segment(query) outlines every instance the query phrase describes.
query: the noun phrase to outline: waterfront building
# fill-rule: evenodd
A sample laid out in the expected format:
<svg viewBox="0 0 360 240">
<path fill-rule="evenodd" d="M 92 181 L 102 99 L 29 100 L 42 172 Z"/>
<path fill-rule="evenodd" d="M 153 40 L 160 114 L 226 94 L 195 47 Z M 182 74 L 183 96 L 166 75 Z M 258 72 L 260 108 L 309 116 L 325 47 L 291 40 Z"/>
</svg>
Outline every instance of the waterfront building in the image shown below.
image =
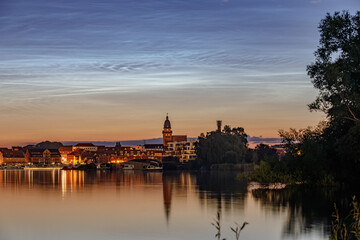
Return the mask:
<svg viewBox="0 0 360 240">
<path fill-rule="evenodd" d="M 81 154 L 84 150 L 80 149 L 75 149 L 77 150 L 70 152 L 72 153 L 67 154 L 67 158 L 66 162 L 70 164 L 79 164 L 83 163 L 82 159 Z"/>
<path fill-rule="evenodd" d="M 164 151 L 164 145 L 162 144 L 145 144 L 143 147 L 144 150 L 147 151 L 151 150 L 158 151 Z"/>
<path fill-rule="evenodd" d="M 14 165 L 21 164 L 25 164 L 26 162 L 25 156 L 24 152 L 20 150 L 6 149 L 1 149 L 0 154 L 0 164 Z"/>
<path fill-rule="evenodd" d="M 58 149 L 61 156 L 61 161 L 62 163 L 66 163 L 67 162 L 67 158 L 68 154 L 69 154 L 74 151 L 71 149 L 74 147 L 70 146 L 64 146 L 62 147 L 61 147 Z"/>
<path fill-rule="evenodd" d="M 180 162 L 186 162 L 197 159 L 196 158 L 195 147 L 194 142 L 196 141 L 188 141 L 187 139 L 187 135 L 174 135 L 172 134 L 171 123 L 168 116 L 166 116 L 166 119 L 164 123 L 163 136 L 163 145 L 165 153 L 164 156 L 172 156 L 180 158 Z"/>
<path fill-rule="evenodd" d="M 143 147 L 144 150 L 143 151 L 145 155 L 145 158 L 159 160 L 157 161 L 161 161 L 164 155 L 164 145 L 162 144 L 145 144 Z"/>
<path fill-rule="evenodd" d="M 168 147 L 166 151 L 166 156 L 171 156 L 178 157 L 180 162 L 186 162 L 191 161 L 196 159 L 195 146 L 195 141 L 179 141 L 181 142 L 173 141 L 175 142 L 170 142 L 168 143 Z"/>
<path fill-rule="evenodd" d="M 135 147 L 135 151 L 136 150 L 143 152 L 145 151 L 145 147 L 140 145 L 138 145 Z"/>
<path fill-rule="evenodd" d="M 27 162 L 38 164 L 51 164 L 60 163 L 61 161 L 61 156 L 59 151 L 57 150 L 59 149 L 47 149 L 33 148 L 29 148 L 26 150 L 25 157 Z"/>
<path fill-rule="evenodd" d="M 164 128 L 162 134 L 163 132 L 163 145 L 165 148 L 167 147 L 169 142 L 178 142 L 187 141 L 187 135 L 173 135 L 172 133 L 171 124 L 168 116 L 167 114 L 164 124 Z"/>
<path fill-rule="evenodd" d="M 187 135 L 173 135 L 170 121 L 167 115 L 164 123 L 163 136 L 163 144 L 145 144 L 142 146 L 122 146 L 120 142 L 117 142 L 114 147 L 97 146 L 92 143 L 79 143 L 74 146 L 68 146 L 60 147 L 59 150 L 61 157 L 63 163 L 73 164 L 92 163 L 120 163 L 136 159 L 149 159 L 161 161 L 164 156 L 178 156 L 181 161 L 189 161 L 195 159 L 195 152 L 193 142 L 187 142 Z M 171 143 L 170 149 L 168 149 L 168 144 Z M 32 160 L 36 162 L 35 155 Z M 38 158 L 41 158 L 41 154 L 39 154 Z"/>
<path fill-rule="evenodd" d="M 86 151 L 92 151 L 96 152 L 97 151 L 99 147 L 103 147 L 101 146 L 96 146 L 92 143 L 80 143 L 76 144 L 76 145 L 72 147 L 72 151 L 74 151 L 78 149 L 80 149 Z"/>
</svg>

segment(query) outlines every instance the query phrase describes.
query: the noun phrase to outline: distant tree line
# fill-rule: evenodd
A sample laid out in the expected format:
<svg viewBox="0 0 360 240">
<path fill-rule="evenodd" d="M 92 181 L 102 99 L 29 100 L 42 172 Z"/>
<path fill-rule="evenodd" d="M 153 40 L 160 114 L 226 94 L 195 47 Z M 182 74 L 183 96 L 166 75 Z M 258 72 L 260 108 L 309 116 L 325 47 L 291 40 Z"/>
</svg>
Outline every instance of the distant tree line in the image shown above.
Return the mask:
<svg viewBox="0 0 360 240">
<path fill-rule="evenodd" d="M 267 145 L 261 144 L 254 149 L 248 148 L 248 136 L 242 127 L 232 128 L 226 124 L 221 131 L 213 131 L 200 135 L 196 144 L 196 152 L 197 156 L 196 163 L 200 166 L 208 168 L 215 164 L 223 164 L 258 163 L 263 160 L 276 161 L 278 157 L 275 150 Z"/>
</svg>

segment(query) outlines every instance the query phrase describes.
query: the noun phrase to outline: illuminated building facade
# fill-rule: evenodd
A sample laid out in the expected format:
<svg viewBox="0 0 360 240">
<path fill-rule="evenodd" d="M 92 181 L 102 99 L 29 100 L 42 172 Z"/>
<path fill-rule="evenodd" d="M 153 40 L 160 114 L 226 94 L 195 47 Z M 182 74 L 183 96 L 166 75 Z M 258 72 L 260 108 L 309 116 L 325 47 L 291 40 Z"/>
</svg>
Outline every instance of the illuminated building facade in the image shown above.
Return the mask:
<svg viewBox="0 0 360 240">
<path fill-rule="evenodd" d="M 92 143 L 80 143 L 76 144 L 76 145 L 72 147 L 73 152 L 74 151 L 78 149 L 80 149 L 86 151 L 94 151 L 94 152 L 98 150 L 98 146 L 96 146 Z"/>
<path fill-rule="evenodd" d="M 165 148 L 167 147 L 169 142 L 178 142 L 187 141 L 187 135 L 173 135 L 172 133 L 171 124 L 168 116 L 167 114 L 164 124 L 164 128 L 162 134 L 163 132 L 163 145 Z"/>
<path fill-rule="evenodd" d="M 180 162 L 186 162 L 191 161 L 196 159 L 195 146 L 195 141 L 182 141 L 178 142 L 174 141 L 175 142 L 170 142 L 168 143 L 168 147 L 166 153 L 167 156 L 174 156 L 179 158 Z"/>
<path fill-rule="evenodd" d="M 26 162 L 25 156 L 24 152 L 20 150 L 6 149 L 1 149 L 0 152 L 0 164 L 8 164 L 12 165 L 21 164 L 25 164 Z"/>
<path fill-rule="evenodd" d="M 34 148 L 30 148 L 26 150 L 25 157 L 27 162 L 38 164 L 49 164 L 60 163 L 61 161 L 61 156 L 59 151 L 57 150 L 59 149 L 44 149 Z"/>
</svg>

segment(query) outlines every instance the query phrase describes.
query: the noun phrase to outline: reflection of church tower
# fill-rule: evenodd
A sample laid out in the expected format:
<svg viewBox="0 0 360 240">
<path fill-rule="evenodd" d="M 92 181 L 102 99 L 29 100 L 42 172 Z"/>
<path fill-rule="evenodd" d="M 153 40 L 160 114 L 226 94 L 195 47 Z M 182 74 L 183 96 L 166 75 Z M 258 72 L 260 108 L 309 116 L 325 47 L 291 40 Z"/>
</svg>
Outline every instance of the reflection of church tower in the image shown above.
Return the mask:
<svg viewBox="0 0 360 240">
<path fill-rule="evenodd" d="M 171 126 L 168 116 L 166 116 L 166 119 L 164 123 L 163 138 L 163 145 L 166 146 L 167 146 L 168 142 L 171 142 L 172 140 L 172 133 Z"/>
<path fill-rule="evenodd" d="M 163 174 L 163 195 L 165 214 L 167 222 L 168 224 L 170 219 L 171 203 L 172 199 L 173 185 L 169 178 L 168 180 L 166 176 L 166 175 Z"/>
</svg>

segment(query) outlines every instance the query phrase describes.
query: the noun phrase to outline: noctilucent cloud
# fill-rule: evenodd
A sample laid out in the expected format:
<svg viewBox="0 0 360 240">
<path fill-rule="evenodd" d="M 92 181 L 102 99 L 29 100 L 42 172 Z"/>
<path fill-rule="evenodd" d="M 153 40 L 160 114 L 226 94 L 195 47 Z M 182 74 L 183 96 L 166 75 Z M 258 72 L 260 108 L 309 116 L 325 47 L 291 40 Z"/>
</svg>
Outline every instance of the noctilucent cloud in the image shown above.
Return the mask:
<svg viewBox="0 0 360 240">
<path fill-rule="evenodd" d="M 225 124 L 244 127 L 250 136 L 276 137 L 278 129 L 299 128 L 317 124 L 324 117 L 319 113 L 310 113 L 306 105 L 314 99 L 317 93 L 306 74 L 306 66 L 315 60 L 313 54 L 318 44 L 319 36 L 317 27 L 321 19 L 329 12 L 348 10 L 353 14 L 360 6 L 358 0 L 187 0 L 150 0 L 146 1 L 114 0 L 1 0 L 0 8 L 0 145 L 18 144 L 43 140 L 125 140 L 160 137 L 163 120 L 168 112 L 175 133 L 195 137 L 216 127 L 215 120 L 222 119 Z"/>
</svg>

